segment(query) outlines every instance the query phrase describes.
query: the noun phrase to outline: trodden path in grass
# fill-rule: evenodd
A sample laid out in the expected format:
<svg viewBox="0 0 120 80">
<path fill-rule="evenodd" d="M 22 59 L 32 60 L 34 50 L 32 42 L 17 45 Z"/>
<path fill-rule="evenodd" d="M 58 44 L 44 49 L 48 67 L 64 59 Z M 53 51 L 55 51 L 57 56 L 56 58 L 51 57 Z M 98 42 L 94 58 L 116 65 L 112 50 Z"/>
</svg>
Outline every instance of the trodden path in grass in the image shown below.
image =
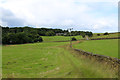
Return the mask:
<svg viewBox="0 0 120 80">
<path fill-rule="evenodd" d="M 99 63 L 94 61 L 95 60 L 90 60 L 79 55 L 73 50 L 69 47 L 69 43 L 67 42 L 48 42 L 50 43 L 45 42 L 47 43 L 41 43 L 29 44 L 10 46 L 3 46 L 3 78 L 9 78 L 7 77 L 16 78 L 116 78 L 117 76 L 116 72 L 112 70 L 111 71 L 109 67 L 105 67 L 104 64 Z M 74 42 L 72 43 L 75 44 L 76 44 L 80 42 L 78 41 Z"/>
<path fill-rule="evenodd" d="M 110 66 L 107 66 L 107 65 L 103 63 L 103 64 L 96 61 L 97 60 L 91 59 L 93 60 L 87 59 L 87 57 L 80 55 L 78 54 L 80 53 L 78 53 L 68 46 L 70 46 L 68 43 L 67 45 L 59 46 L 67 50 L 68 52 L 69 50 L 69 54 L 70 54 L 75 58 L 71 58 L 71 56 L 67 54 L 64 54 L 63 52 L 63 57 L 64 55 L 66 59 L 69 60 L 70 63 L 73 68 L 73 72 L 71 70 L 71 74 L 72 73 L 76 73 L 76 76 L 80 78 L 109 78 L 118 77 L 116 73 L 118 72 L 116 72 L 117 70 L 115 71 L 110 68 Z M 73 45 L 77 44 L 83 41 L 82 39 L 81 41 L 77 41 L 73 42 Z"/>
</svg>

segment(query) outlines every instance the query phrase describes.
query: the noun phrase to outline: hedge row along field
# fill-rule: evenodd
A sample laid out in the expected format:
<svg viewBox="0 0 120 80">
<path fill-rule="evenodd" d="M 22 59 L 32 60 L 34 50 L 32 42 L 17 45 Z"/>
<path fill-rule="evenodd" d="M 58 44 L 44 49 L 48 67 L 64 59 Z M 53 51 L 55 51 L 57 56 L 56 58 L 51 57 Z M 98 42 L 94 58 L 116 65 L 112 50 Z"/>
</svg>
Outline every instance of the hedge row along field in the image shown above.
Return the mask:
<svg viewBox="0 0 120 80">
<path fill-rule="evenodd" d="M 3 46 L 2 55 L 3 61 L 2 59 L 3 78 L 116 78 L 117 76 L 116 72 L 112 70 L 108 67 L 104 67 L 103 64 L 91 61 L 86 58 L 80 56 L 76 54 L 75 54 L 74 50 L 69 49 L 68 44 L 68 42 L 44 42 L 42 43 L 25 44 L 17 45 L 9 45 Z"/>
<path fill-rule="evenodd" d="M 91 40 L 82 42 L 73 46 L 74 48 L 83 50 L 87 52 L 91 52 L 91 53 L 103 55 L 113 57 L 118 58 L 118 39 L 110 39 L 108 40 Z"/>
</svg>

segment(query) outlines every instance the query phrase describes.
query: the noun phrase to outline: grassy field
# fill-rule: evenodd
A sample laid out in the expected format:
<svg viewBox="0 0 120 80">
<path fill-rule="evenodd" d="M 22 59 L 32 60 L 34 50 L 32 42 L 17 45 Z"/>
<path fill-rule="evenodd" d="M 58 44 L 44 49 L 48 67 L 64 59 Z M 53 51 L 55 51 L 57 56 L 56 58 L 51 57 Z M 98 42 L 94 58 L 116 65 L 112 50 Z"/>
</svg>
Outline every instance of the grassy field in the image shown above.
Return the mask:
<svg viewBox="0 0 120 80">
<path fill-rule="evenodd" d="M 95 54 L 99 54 L 109 56 L 118 58 L 118 39 L 113 39 L 109 40 L 91 40 L 82 42 L 78 44 L 74 45 L 74 48 L 81 49 L 85 51 L 94 53 Z"/>
<path fill-rule="evenodd" d="M 97 36 L 98 33 L 94 33 L 92 38 L 109 38 L 116 37 L 120 37 L 120 33 L 111 33 L 108 35 L 103 35 L 103 33 L 99 33 L 100 35 L 101 36 Z"/>
<path fill-rule="evenodd" d="M 42 36 L 44 42 L 48 42 L 59 41 L 69 41 L 70 39 L 70 37 L 68 36 Z M 96 35 L 99 33 L 94 33 L 93 35 L 94 36 L 89 39 L 94 38 L 105 38 L 118 37 L 119 36 L 120 38 L 120 34 L 116 33 L 112 33 L 111 35 L 111 33 L 108 35 L 103 35 L 103 33 L 100 33 L 102 35 L 98 36 Z M 74 37 L 78 40 L 83 39 L 85 39 L 81 37 L 83 36 L 71 36 Z"/>
<path fill-rule="evenodd" d="M 2 60 L 3 78 L 11 77 L 9 78 L 31 78 L 29 77 L 36 78 L 114 78 L 118 76 L 114 74 L 116 73 L 115 72 L 107 67 L 103 67 L 106 65 L 99 63 L 95 62 L 91 60 L 91 61 L 77 54 L 71 49 L 67 46 L 68 42 L 45 42 L 41 43 L 28 44 L 18 45 L 9 45 L 3 46 L 2 51 L 3 51 L 2 54 L 3 62 Z"/>
<path fill-rule="evenodd" d="M 68 36 L 42 36 L 44 42 L 59 41 L 69 41 L 70 39 L 70 37 Z M 82 36 L 71 36 L 74 37 L 78 40 L 83 39 Z"/>
</svg>

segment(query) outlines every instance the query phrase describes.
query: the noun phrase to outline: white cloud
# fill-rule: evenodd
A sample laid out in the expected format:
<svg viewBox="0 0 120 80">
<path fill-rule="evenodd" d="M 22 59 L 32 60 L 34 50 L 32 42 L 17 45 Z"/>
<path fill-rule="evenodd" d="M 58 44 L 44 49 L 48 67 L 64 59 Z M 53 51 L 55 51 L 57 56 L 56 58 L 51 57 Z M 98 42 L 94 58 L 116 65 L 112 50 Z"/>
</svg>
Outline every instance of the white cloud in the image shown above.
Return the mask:
<svg viewBox="0 0 120 80">
<path fill-rule="evenodd" d="M 120 0 L 77 0 L 75 1 L 82 2 L 118 2 Z"/>
<path fill-rule="evenodd" d="M 72 27 L 76 30 L 82 30 L 86 29 L 94 31 L 97 30 L 99 31 L 103 29 L 104 28 L 110 28 L 114 26 L 117 26 L 117 15 L 113 13 L 104 13 L 106 12 L 100 13 L 103 11 L 99 12 L 96 11 L 100 11 L 96 9 L 104 8 L 102 6 L 98 6 L 94 7 L 93 6 L 89 6 L 89 4 L 93 4 L 92 3 L 97 1 L 97 4 L 99 4 L 99 2 L 104 2 L 107 4 L 111 4 L 109 6 L 112 7 L 116 6 L 116 2 L 117 4 L 118 0 L 98 0 L 5 0 L 1 0 L 0 3 L 0 7 L 10 10 L 15 16 L 16 17 L 20 19 L 25 21 L 23 26 L 26 25 L 33 25 L 37 27 L 45 26 L 46 27 L 61 28 L 66 29 L 64 28 Z M 106 6 L 104 5 L 105 10 L 111 11 L 107 5 Z M 5 23 L 9 23 L 7 22 L 2 22 Z M 110 3 L 112 2 L 113 4 Z M 110 15 L 105 15 L 108 14 Z M 117 11 L 117 8 L 116 9 Z"/>
</svg>

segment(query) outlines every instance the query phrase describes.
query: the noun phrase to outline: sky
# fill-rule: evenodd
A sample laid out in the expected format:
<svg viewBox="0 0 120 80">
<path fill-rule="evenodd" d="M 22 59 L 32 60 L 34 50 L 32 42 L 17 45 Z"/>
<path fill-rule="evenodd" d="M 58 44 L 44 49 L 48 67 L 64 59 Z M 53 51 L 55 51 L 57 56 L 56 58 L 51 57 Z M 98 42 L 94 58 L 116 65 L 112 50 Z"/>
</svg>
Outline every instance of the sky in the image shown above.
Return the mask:
<svg viewBox="0 0 120 80">
<path fill-rule="evenodd" d="M 118 30 L 118 0 L 0 0 L 0 25 L 4 26 L 15 27 L 29 26 L 37 28 L 42 28 L 40 27 L 49 28 L 57 28 L 64 29 L 73 28 L 73 30 L 78 30 L 83 31 L 81 30 L 87 31 L 91 31 L 95 33 L 112 32 L 117 32 Z"/>
</svg>

